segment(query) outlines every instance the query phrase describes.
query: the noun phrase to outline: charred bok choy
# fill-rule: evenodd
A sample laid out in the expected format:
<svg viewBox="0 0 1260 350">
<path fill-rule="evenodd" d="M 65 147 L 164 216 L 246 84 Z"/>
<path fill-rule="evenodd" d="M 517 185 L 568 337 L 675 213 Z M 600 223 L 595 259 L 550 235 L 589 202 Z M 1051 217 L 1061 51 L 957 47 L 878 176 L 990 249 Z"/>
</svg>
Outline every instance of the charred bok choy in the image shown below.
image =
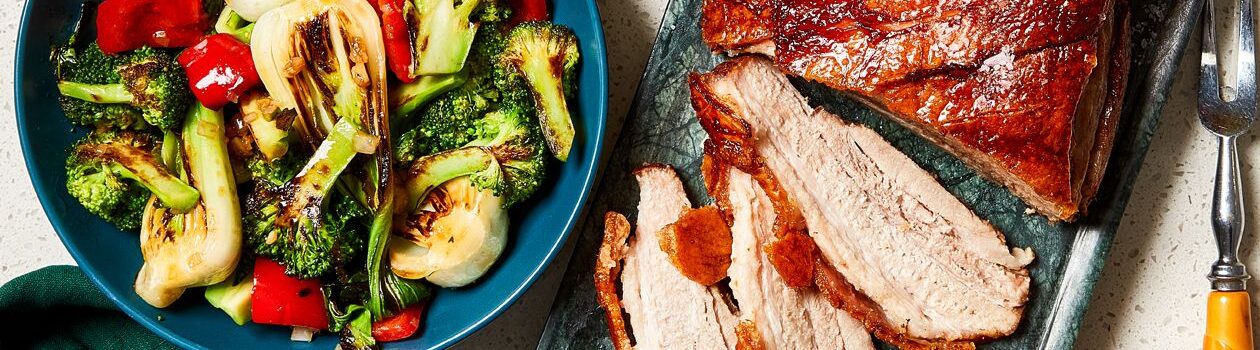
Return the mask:
<svg viewBox="0 0 1260 350">
<path fill-rule="evenodd" d="M 409 200 L 396 228 L 405 239 L 391 243 L 391 267 L 397 275 L 407 278 L 424 278 L 442 287 L 456 287 L 469 284 L 484 274 L 498 257 L 505 243 L 508 224 L 506 212 L 508 207 L 529 197 L 539 187 L 545 172 L 545 148 L 535 124 L 529 118 L 531 111 L 505 104 L 500 110 L 489 113 L 474 124 L 476 139 L 462 147 L 420 158 L 409 169 L 405 186 Z"/>
<path fill-rule="evenodd" d="M 389 153 L 381 144 L 388 144 L 388 128 L 384 109 L 385 93 L 383 48 L 374 10 L 364 1 L 299 0 L 268 12 L 256 22 L 252 38 L 254 62 L 273 102 L 283 108 L 296 110 L 294 126 L 301 140 L 314 148 L 312 156 L 293 180 L 278 186 L 258 186 L 248 200 L 246 221 L 248 239 L 255 252 L 284 266 L 289 274 L 303 278 L 317 277 L 325 274 L 334 263 L 330 257 L 346 255 L 343 250 L 352 248 L 347 233 L 329 222 L 327 199 L 339 188 L 338 183 L 358 153 L 373 155 L 374 161 L 360 173 L 364 178 L 352 182 L 363 186 L 347 190 L 363 195 L 357 196 L 373 211 L 388 211 L 390 207 L 382 204 L 393 198 L 388 181 Z"/>
<path fill-rule="evenodd" d="M 389 48 L 390 69 L 404 82 L 410 82 L 421 76 L 454 74 L 462 69 L 472 47 L 474 39 L 483 21 L 495 22 L 505 20 L 509 11 L 495 0 L 380 0 L 379 10 L 384 26 L 384 36 Z"/>
<path fill-rule="evenodd" d="M 481 35 L 488 30 L 493 32 L 488 35 L 494 37 L 500 36 L 498 27 L 486 28 L 503 21 L 510 11 L 497 0 L 381 0 L 377 9 L 382 19 L 389 68 L 402 82 L 391 91 L 390 102 L 396 125 L 407 129 L 411 126 L 405 122 L 427 102 L 450 90 L 463 85 L 470 75 L 476 75 L 467 66 L 477 50 L 475 46 L 479 40 L 484 46 L 486 35 Z"/>
<path fill-rule="evenodd" d="M 220 112 L 204 108 L 198 104 L 190 112 L 182 132 L 183 139 L 174 157 L 181 159 L 172 163 L 183 165 L 180 170 L 203 195 L 191 210 L 181 213 L 158 204 L 158 200 L 150 200 L 145 208 L 141 230 L 141 250 L 145 261 L 136 279 L 135 291 L 148 303 L 156 307 L 166 307 L 180 297 L 186 288 L 212 285 L 223 281 L 233 273 L 240 256 L 241 241 L 240 208 L 227 152 L 224 119 Z"/>
</svg>

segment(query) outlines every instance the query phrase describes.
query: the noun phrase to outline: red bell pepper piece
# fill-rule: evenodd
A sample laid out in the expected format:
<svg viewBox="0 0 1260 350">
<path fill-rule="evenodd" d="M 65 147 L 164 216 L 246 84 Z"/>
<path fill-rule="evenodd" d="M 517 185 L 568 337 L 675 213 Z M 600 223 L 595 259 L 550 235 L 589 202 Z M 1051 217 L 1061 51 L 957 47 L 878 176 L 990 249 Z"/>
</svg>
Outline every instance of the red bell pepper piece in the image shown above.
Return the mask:
<svg viewBox="0 0 1260 350">
<path fill-rule="evenodd" d="M 548 7 L 545 0 L 510 0 L 509 5 L 513 12 L 511 17 L 508 22 L 510 27 L 520 23 L 530 21 L 544 21 L 549 19 Z"/>
<path fill-rule="evenodd" d="M 98 43 L 102 51 L 111 54 L 137 49 L 143 46 L 162 47 L 186 47 L 197 43 L 209 28 L 209 18 L 203 9 L 202 0 L 106 0 L 99 5 L 96 23 L 98 34 Z"/>
<path fill-rule="evenodd" d="M 325 299 L 318 279 L 299 279 L 286 275 L 284 267 L 270 259 L 259 257 L 255 259 L 253 293 L 251 297 L 251 317 L 255 323 L 289 326 L 301 326 L 325 330 L 328 326 L 328 318 L 325 305 Z"/>
<path fill-rule="evenodd" d="M 373 322 L 372 333 L 374 339 L 379 342 L 387 342 L 400 340 L 408 338 L 415 334 L 419 327 L 425 306 L 423 302 L 405 309 L 399 313 L 377 322 Z"/>
<path fill-rule="evenodd" d="M 188 77 L 190 88 L 199 101 L 208 108 L 217 110 L 230 102 L 235 102 L 247 91 L 261 83 L 253 60 L 249 45 L 241 42 L 231 35 L 221 33 L 208 36 L 194 46 L 183 51 L 178 58 L 178 62 L 183 66 Z"/>
<path fill-rule="evenodd" d="M 388 68 L 403 82 L 412 82 L 416 77 L 413 70 L 414 62 L 413 48 L 410 37 L 410 32 L 405 18 L 404 7 L 404 2 L 409 0 L 373 0 L 373 4 L 376 9 L 381 20 L 383 37 Z"/>
</svg>

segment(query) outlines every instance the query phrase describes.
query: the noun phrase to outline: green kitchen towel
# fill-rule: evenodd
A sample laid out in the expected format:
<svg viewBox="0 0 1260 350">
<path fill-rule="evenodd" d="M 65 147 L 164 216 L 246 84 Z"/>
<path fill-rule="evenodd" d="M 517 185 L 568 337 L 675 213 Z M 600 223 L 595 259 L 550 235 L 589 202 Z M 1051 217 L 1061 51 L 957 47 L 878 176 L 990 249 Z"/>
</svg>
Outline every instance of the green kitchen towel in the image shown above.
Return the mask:
<svg viewBox="0 0 1260 350">
<path fill-rule="evenodd" d="M 123 313 L 75 266 L 49 266 L 16 278 L 0 287 L 0 338 L 0 349 L 169 349 L 174 347 L 146 329 Z"/>
</svg>

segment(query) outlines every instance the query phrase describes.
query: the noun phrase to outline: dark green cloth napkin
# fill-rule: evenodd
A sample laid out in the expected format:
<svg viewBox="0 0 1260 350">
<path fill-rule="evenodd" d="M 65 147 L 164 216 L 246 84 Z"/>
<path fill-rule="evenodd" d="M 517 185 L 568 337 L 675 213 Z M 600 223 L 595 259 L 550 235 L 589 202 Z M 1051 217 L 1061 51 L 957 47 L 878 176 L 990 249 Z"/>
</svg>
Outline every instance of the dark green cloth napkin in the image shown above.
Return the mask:
<svg viewBox="0 0 1260 350">
<path fill-rule="evenodd" d="M 75 266 L 49 266 L 16 278 L 0 287 L 0 349 L 170 349 L 175 347 L 149 331 L 123 313 Z"/>
</svg>

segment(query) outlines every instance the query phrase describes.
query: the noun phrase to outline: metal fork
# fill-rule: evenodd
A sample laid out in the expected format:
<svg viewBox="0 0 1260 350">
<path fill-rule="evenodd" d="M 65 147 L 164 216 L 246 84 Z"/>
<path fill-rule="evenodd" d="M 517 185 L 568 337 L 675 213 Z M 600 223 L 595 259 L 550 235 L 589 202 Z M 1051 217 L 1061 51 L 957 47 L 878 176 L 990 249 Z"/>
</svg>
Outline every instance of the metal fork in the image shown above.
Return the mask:
<svg viewBox="0 0 1260 350">
<path fill-rule="evenodd" d="M 1236 143 L 1237 137 L 1250 129 L 1256 117 L 1257 110 L 1256 97 L 1254 10 L 1252 0 L 1209 0 L 1204 12 L 1199 94 L 1199 118 L 1204 127 L 1218 137 L 1219 146 L 1218 163 L 1212 206 L 1212 224 L 1219 255 L 1208 276 L 1213 290 L 1209 295 L 1204 349 L 1253 350 L 1248 294 L 1245 283 L 1250 277 L 1237 255 L 1244 226 L 1243 195 L 1241 189 Z"/>
</svg>

